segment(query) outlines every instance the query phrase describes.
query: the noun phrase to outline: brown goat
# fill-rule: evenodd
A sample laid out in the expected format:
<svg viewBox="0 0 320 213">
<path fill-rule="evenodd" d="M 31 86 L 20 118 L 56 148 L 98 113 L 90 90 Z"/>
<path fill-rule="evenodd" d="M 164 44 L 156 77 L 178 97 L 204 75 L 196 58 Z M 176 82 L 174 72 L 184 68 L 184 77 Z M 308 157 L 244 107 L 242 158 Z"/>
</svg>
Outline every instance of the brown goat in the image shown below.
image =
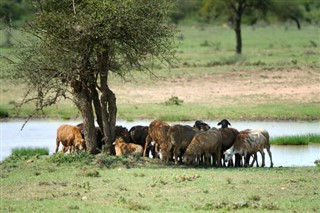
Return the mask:
<svg viewBox="0 0 320 213">
<path fill-rule="evenodd" d="M 167 133 L 170 126 L 168 123 L 159 120 L 155 120 L 150 123 L 148 131 L 148 136 L 146 137 L 146 141 L 144 149 L 143 156 L 146 156 L 147 154 L 146 152 L 147 148 L 153 140 L 155 143 L 155 154 L 154 158 L 158 156 L 158 152 L 160 147 L 167 147 L 168 150 L 172 149 L 171 148 L 171 146 L 167 145 L 169 146 L 160 145 L 163 143 L 168 143 L 167 137 Z M 168 160 L 170 158 L 169 156 Z"/>
<path fill-rule="evenodd" d="M 69 150 L 70 150 L 70 153 L 74 152 L 76 150 L 85 150 L 86 148 L 85 141 L 82 137 L 80 130 L 76 127 L 71 125 L 61 125 L 57 130 L 56 144 L 56 148 L 55 152 L 57 153 L 59 149 L 60 142 L 61 142 L 63 146 L 62 151 L 65 152 Z"/>
<path fill-rule="evenodd" d="M 205 160 L 207 165 L 211 165 L 210 164 L 211 155 L 215 156 L 214 157 L 213 165 L 217 164 L 218 167 L 222 166 L 221 165 L 221 152 L 222 146 L 221 133 L 217 130 L 210 130 L 208 131 L 204 131 L 197 134 L 196 134 L 187 148 L 183 156 L 183 162 L 187 165 L 194 161 L 197 156 L 201 156 L 203 153 L 205 156 Z"/>
<path fill-rule="evenodd" d="M 171 126 L 169 129 L 167 134 L 169 143 L 173 146 L 173 152 L 175 163 L 176 164 L 178 164 L 178 159 L 180 154 L 180 160 L 181 158 L 181 157 L 184 153 L 190 143 L 197 132 L 201 131 L 200 130 L 196 131 L 193 127 L 187 125 L 183 125 L 177 124 L 178 125 Z"/>
</svg>

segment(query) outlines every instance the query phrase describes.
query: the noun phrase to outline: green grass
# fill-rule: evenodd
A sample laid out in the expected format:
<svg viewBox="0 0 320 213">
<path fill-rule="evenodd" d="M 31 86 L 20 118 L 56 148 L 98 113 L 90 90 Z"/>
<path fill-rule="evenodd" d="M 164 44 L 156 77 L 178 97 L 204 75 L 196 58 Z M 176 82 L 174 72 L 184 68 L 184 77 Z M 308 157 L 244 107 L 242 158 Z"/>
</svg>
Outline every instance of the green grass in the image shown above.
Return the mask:
<svg viewBox="0 0 320 213">
<path fill-rule="evenodd" d="M 199 118 L 208 120 L 213 119 L 220 119 L 226 117 L 235 120 L 312 120 L 320 118 L 319 104 L 288 103 L 284 105 L 278 104 L 268 104 L 246 105 L 238 105 L 226 106 L 203 104 L 197 104 L 183 103 L 180 105 L 150 104 L 142 104 L 128 105 L 118 104 L 118 118 L 125 119 L 131 121 L 137 119 L 152 119 L 156 118 L 168 121 L 183 121 L 199 119 Z"/>
<path fill-rule="evenodd" d="M 20 147 L 12 149 L 12 156 L 17 157 L 30 157 L 38 155 L 48 155 L 49 153 L 49 149 L 47 148 L 42 148 L 24 147 Z"/>
<path fill-rule="evenodd" d="M 223 105 L 218 105 L 188 103 L 170 104 L 163 103 L 153 104 L 118 104 L 117 118 L 131 121 L 141 119 L 153 119 L 157 118 L 166 121 L 184 121 L 200 119 L 219 119 L 223 117 L 235 120 L 316 120 L 320 118 L 319 104 L 315 103 L 311 103 L 307 104 L 303 103 L 290 103 L 288 102 L 284 104 L 279 103 L 271 104 L 243 105 L 241 104 L 241 100 L 239 100 L 239 104 L 233 104 L 229 106 Z M 47 117 L 62 119 L 72 119 L 81 116 L 77 109 L 72 105 L 65 105 L 61 107 L 52 106 L 44 110 L 46 118 Z M 11 118 L 18 117 L 27 117 L 32 111 L 32 106 L 29 105 L 22 108 L 18 114 L 14 107 L 4 112 Z M 44 114 L 38 114 L 33 117 L 40 117 Z"/>
<path fill-rule="evenodd" d="M 284 136 L 275 138 L 271 138 L 270 142 L 271 144 L 280 145 L 307 145 L 310 143 L 320 143 L 320 134 L 308 134 L 304 135 L 288 136 Z"/>
<path fill-rule="evenodd" d="M 61 156 L 53 155 L 46 158 L 31 158 L 33 163 L 27 163 L 23 160 L 14 161 L 10 158 L 0 163 L 1 175 L 1 199 L 0 212 L 126 212 L 227 212 L 231 211 L 242 212 L 317 212 L 320 207 L 319 196 L 320 167 L 286 168 L 223 168 L 219 169 L 213 168 L 188 168 L 184 166 L 166 165 L 161 164 L 157 159 L 116 157 L 112 156 L 99 155 L 91 159 L 83 156 L 72 162 L 51 160 L 51 158 L 64 158 Z"/>
<path fill-rule="evenodd" d="M 240 57 L 235 55 L 235 35 L 232 29 L 218 26 L 193 27 L 187 26 L 182 26 L 181 31 L 184 36 L 178 55 L 182 63 L 195 66 L 216 65 L 228 65 L 232 64 L 245 65 L 255 65 L 272 68 L 286 68 L 300 66 L 315 66 L 319 67 L 320 63 L 318 59 L 320 54 L 319 50 L 320 42 L 318 37 L 319 33 L 319 28 L 312 26 L 307 26 L 302 30 L 298 30 L 293 26 L 282 26 L 277 26 L 254 27 L 242 26 L 243 53 Z"/>
</svg>

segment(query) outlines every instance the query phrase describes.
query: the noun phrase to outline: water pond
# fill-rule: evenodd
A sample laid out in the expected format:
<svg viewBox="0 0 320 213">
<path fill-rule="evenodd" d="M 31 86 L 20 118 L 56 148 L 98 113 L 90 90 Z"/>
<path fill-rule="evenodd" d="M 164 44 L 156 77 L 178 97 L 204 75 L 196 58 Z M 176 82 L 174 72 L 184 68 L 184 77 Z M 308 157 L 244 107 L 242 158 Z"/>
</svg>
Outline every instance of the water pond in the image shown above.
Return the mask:
<svg viewBox="0 0 320 213">
<path fill-rule="evenodd" d="M 12 148 L 21 147 L 48 147 L 50 154 L 54 153 L 56 132 L 57 128 L 62 124 L 67 124 L 76 125 L 82 121 L 41 120 L 32 120 L 28 122 L 22 130 L 21 129 L 24 123 L 24 120 L 14 120 L 12 121 L 0 122 L 0 149 L 1 153 L 0 162 L 10 155 Z M 274 167 L 283 166 L 315 166 L 314 161 L 320 159 L 320 144 L 311 144 L 303 146 L 283 146 L 275 145 L 271 146 L 273 156 Z M 255 122 L 231 122 L 232 126 L 233 127 L 239 130 L 250 128 L 264 128 L 268 130 L 271 137 L 275 137 L 287 135 L 295 135 L 313 133 L 320 133 L 320 121 L 312 122 L 261 122 L 257 121 Z M 117 124 L 127 127 L 129 129 L 135 125 L 149 125 L 150 121 L 148 120 L 143 120 L 131 122 L 119 120 Z M 172 122 L 169 124 L 184 124 L 193 125 L 195 122 Z M 205 121 L 213 127 L 217 127 L 217 121 Z M 269 166 L 269 158 L 266 151 L 266 165 Z M 260 154 L 258 154 L 258 158 L 261 159 Z"/>
</svg>

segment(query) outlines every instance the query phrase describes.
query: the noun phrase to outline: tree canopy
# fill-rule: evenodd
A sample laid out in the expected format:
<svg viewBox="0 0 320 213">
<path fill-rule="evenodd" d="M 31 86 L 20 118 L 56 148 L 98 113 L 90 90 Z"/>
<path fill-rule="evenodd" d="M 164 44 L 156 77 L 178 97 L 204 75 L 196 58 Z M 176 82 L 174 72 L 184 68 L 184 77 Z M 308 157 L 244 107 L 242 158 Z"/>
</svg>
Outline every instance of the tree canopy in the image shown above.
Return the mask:
<svg viewBox="0 0 320 213">
<path fill-rule="evenodd" d="M 108 150 L 114 138 L 117 108 L 115 95 L 108 86 L 109 72 L 123 77 L 132 70 L 151 70 L 153 63 L 164 63 L 168 65 L 174 57 L 174 36 L 176 32 L 174 26 L 168 23 L 172 5 L 169 0 L 128 0 L 88 0 L 70 1 L 41 0 L 36 2 L 36 15 L 25 30 L 34 37 L 28 46 L 20 49 L 19 60 L 14 69 L 15 78 L 20 78 L 29 85 L 24 102 L 36 102 L 35 112 L 41 110 L 45 107 L 53 104 L 63 97 L 72 99 L 82 115 L 85 128 L 85 137 L 89 152 L 96 153 L 95 131 L 94 124 L 96 119 L 104 134 L 104 140 Z"/>
</svg>

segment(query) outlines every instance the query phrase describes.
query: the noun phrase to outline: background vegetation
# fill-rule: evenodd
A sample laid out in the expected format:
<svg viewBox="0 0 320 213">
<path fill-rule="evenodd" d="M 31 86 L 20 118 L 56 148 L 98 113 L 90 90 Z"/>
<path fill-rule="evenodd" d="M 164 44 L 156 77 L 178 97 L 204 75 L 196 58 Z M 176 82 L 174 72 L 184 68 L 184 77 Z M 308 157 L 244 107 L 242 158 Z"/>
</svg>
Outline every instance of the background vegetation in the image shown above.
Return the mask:
<svg viewBox="0 0 320 213">
<path fill-rule="evenodd" d="M 122 84 L 127 85 L 135 84 L 142 88 L 148 88 L 157 78 L 162 81 L 183 78 L 187 79 L 214 73 L 223 73 L 233 71 L 259 70 L 263 71 L 299 69 L 302 73 L 304 69 L 319 70 L 320 65 L 319 56 L 320 58 L 319 47 L 320 43 L 318 38 L 319 28 L 310 25 L 299 31 L 292 25 L 288 24 L 282 25 L 243 27 L 244 42 L 244 51 L 242 55 L 234 55 L 234 47 L 233 34 L 229 28 L 199 24 L 190 26 L 179 26 L 182 36 L 177 54 L 178 60 L 169 72 L 160 66 L 154 68 L 154 75 L 139 72 L 135 72 L 129 76 L 125 76 L 126 82 L 115 76 L 111 76 L 111 88 Z M 158 103 L 129 104 L 118 98 L 118 109 L 117 118 L 132 120 L 143 118 L 148 119 L 158 118 L 171 121 L 201 119 L 213 119 L 217 116 L 240 120 L 244 118 L 251 120 L 259 119 L 266 120 L 286 120 L 290 119 L 311 120 L 320 118 L 319 103 L 290 102 L 281 99 L 277 100 L 270 96 L 259 97 L 264 102 L 248 106 L 240 100 L 232 100 L 226 105 L 218 103 L 188 103 L 188 100 L 177 97 L 175 101 L 168 99 Z M 24 92 L 24 82 L 13 84 L 6 78 L 6 74 L 2 72 L 1 85 L 1 99 L 0 110 L 2 117 L 27 117 L 33 110 L 33 104 L 25 105 L 18 112 L 16 106 L 21 102 Z M 81 116 L 72 102 L 66 99 L 60 99 L 57 105 L 44 109 L 45 116 L 67 119 Z M 7 54 L 9 49 L 2 48 L 2 54 Z M 18 31 L 13 31 L 16 38 L 20 36 Z M 261 75 L 260 78 L 268 78 L 268 75 Z M 300 79 L 302 84 L 304 79 Z"/>
<path fill-rule="evenodd" d="M 278 1 L 267 1 L 268 12 L 264 14 L 254 12 L 246 13 L 242 19 L 243 50 L 241 55 L 236 55 L 234 33 L 225 12 L 221 11 L 211 10 L 209 6 L 216 1 L 217 5 L 225 1 L 207 0 L 176 0 L 177 4 L 176 12 L 171 17 L 172 21 L 177 24 L 180 32 L 177 38 L 181 46 L 177 49 L 177 63 L 172 66 L 170 72 L 166 72 L 160 65 L 153 68 L 154 75 L 162 79 L 185 76 L 191 78 L 197 75 L 202 75 L 214 72 L 223 72 L 233 70 L 258 70 L 315 69 L 319 70 L 319 34 L 320 1 L 310 0 Z M 235 104 L 226 106 L 200 103 L 196 105 L 187 103 L 187 101 L 177 97 L 181 104 L 164 104 L 171 100 L 165 100 L 161 103 L 155 104 L 125 104 L 118 100 L 118 118 L 131 120 L 142 118 L 161 118 L 167 120 L 189 120 L 198 118 L 211 119 L 217 114 L 234 119 L 240 119 L 244 116 L 248 119 L 263 119 L 276 120 L 293 119 L 308 120 L 319 119 L 319 103 L 310 103 L 288 102 L 281 100 L 275 100 L 270 97 L 264 97 L 266 102 L 248 107 L 235 100 Z M 19 30 L 25 25 L 26 21 L 32 19 L 33 12 L 27 0 L 3 0 L 0 5 L 1 27 L 0 46 L 1 56 L 10 57 L 14 57 L 12 45 L 7 45 L 7 35 L 10 34 L 11 43 L 15 44 L 23 39 Z M 25 88 L 24 81 L 12 84 L 8 78 L 8 74 L 2 70 L 0 78 L 1 90 L 0 117 L 28 117 L 33 111 L 33 105 L 25 105 L 17 112 L 17 107 L 22 100 Z M 44 109 L 45 116 L 68 119 L 80 116 L 71 101 L 60 99 L 57 105 Z M 144 73 L 135 72 L 130 76 L 125 76 L 127 83 L 139 79 L 136 84 L 148 86 L 153 83 L 155 79 Z M 111 85 L 123 84 L 123 79 L 111 76 Z M 164 114 L 158 109 L 163 109 L 163 104 L 168 113 Z M 298 28 L 295 19 L 299 19 L 300 31 Z M 0 61 L 3 67 L 5 59 L 1 57 Z M 44 117 L 41 113 L 36 116 Z M 235 0 L 230 0 L 230 2 L 238 2 Z M 129 79 L 133 76 L 133 80 Z"/>
</svg>

